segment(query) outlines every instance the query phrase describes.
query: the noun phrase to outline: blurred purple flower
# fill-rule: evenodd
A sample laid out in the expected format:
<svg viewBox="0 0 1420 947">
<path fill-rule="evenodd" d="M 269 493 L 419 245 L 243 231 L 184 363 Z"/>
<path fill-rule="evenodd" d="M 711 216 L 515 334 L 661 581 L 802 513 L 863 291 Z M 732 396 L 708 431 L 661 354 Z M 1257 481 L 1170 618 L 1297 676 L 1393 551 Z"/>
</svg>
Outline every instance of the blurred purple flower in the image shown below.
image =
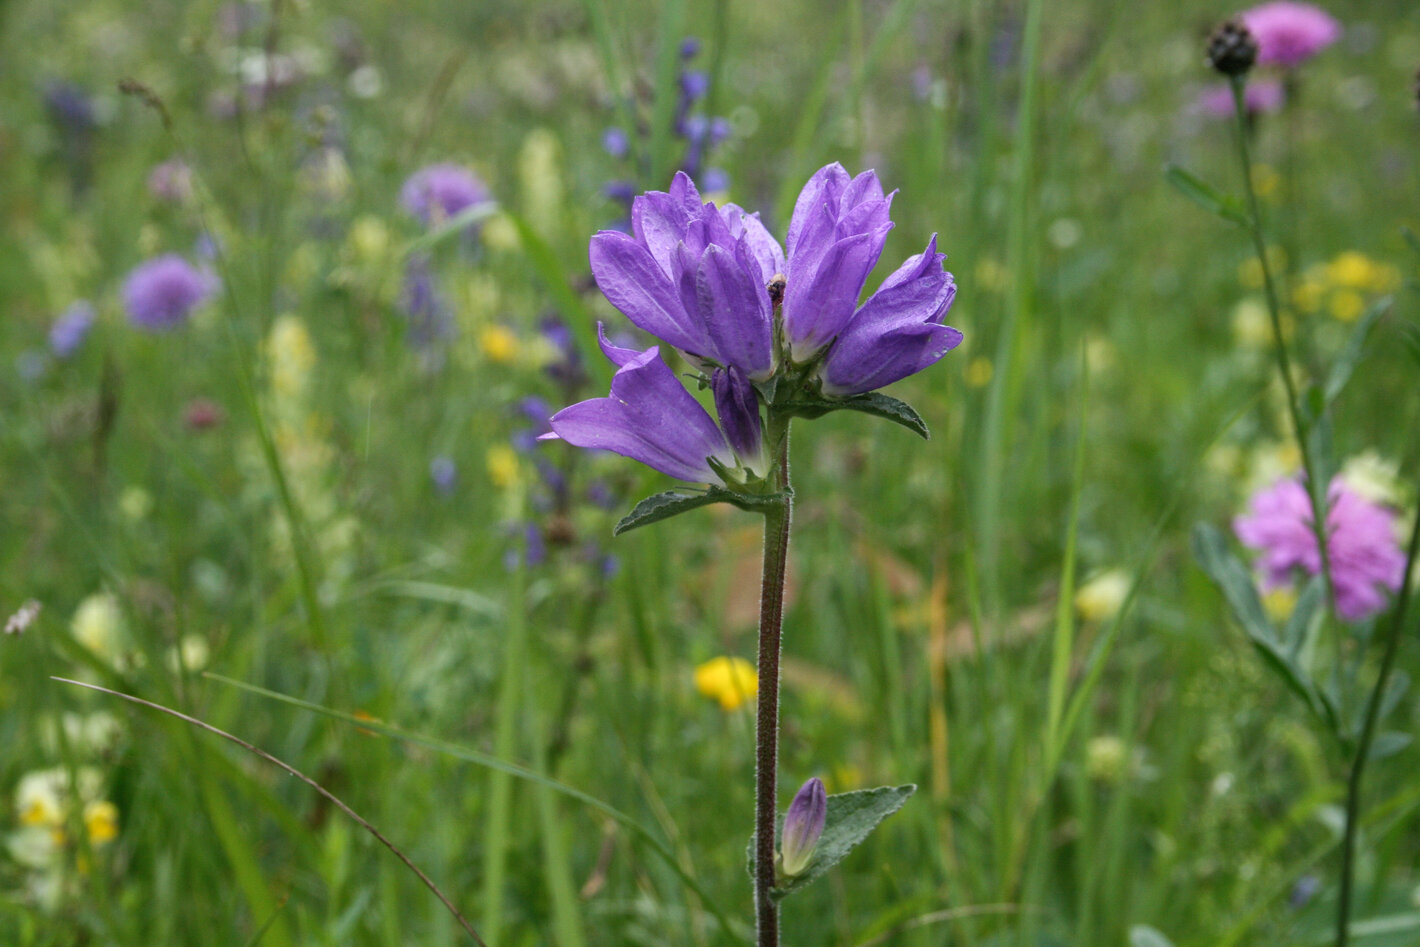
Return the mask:
<svg viewBox="0 0 1420 947">
<path fill-rule="evenodd" d="M 682 40 L 679 48 L 679 52 L 682 59 L 687 60 L 694 58 L 701 51 L 701 43 L 699 39 L 695 37 L 687 37 Z"/>
<path fill-rule="evenodd" d="M 445 497 L 453 493 L 457 480 L 457 468 L 453 459 L 444 455 L 434 457 L 431 461 L 429 468 L 431 480 L 437 492 Z"/>
<path fill-rule="evenodd" d="M 618 127 L 609 127 L 603 132 L 602 141 L 603 149 L 611 156 L 615 158 L 625 157 L 629 149 L 629 139 L 625 131 Z"/>
<path fill-rule="evenodd" d="M 79 300 L 72 304 L 54 320 L 49 332 L 50 350 L 55 357 L 62 360 L 71 357 L 86 339 L 96 319 L 96 312 L 92 304 L 85 300 Z"/>
<path fill-rule="evenodd" d="M 1328 552 L 1338 615 L 1348 621 L 1359 621 L 1386 608 L 1386 592 L 1400 589 L 1406 560 L 1396 538 L 1394 513 L 1358 495 L 1336 477 L 1328 490 L 1327 531 Z M 1297 571 L 1313 576 L 1321 571 L 1320 555 L 1313 532 L 1311 504 L 1302 481 L 1287 479 L 1257 493 L 1250 502 L 1249 514 L 1235 518 L 1233 528 L 1243 544 L 1261 551 L 1263 586 L 1267 591 L 1288 584 Z"/>
<path fill-rule="evenodd" d="M 410 257 L 406 267 L 401 302 L 401 306 L 408 321 L 408 339 L 411 345 L 426 355 L 432 354 L 436 345 L 455 336 L 455 325 L 452 311 L 436 285 L 426 256 L 415 255 Z M 430 367 L 438 367 L 437 361 Z"/>
<path fill-rule="evenodd" d="M 1241 17 L 1248 30 L 1259 43 L 1258 63 L 1294 67 L 1338 40 L 1343 32 L 1340 23 L 1324 10 L 1310 4 L 1291 0 L 1273 0 L 1242 12 Z"/>
<path fill-rule="evenodd" d="M 172 158 L 154 167 L 149 174 L 147 181 L 148 191 L 155 199 L 171 203 L 182 203 L 192 196 L 193 180 L 192 172 L 188 165 L 180 158 Z"/>
<path fill-rule="evenodd" d="M 63 80 L 53 80 L 45 84 L 43 98 L 47 110 L 54 122 L 69 132 L 85 134 L 96 128 L 98 124 L 92 99 L 84 89 L 74 83 Z"/>
<path fill-rule="evenodd" d="M 200 271 L 177 254 L 167 254 L 141 264 L 129 274 L 122 291 L 125 306 L 130 320 L 134 325 L 147 331 L 158 332 L 174 329 L 185 323 L 194 308 L 209 297 L 218 285 L 215 277 Z"/>
<path fill-rule="evenodd" d="M 697 70 L 685 70 L 680 73 L 679 82 L 681 93 L 687 104 L 695 101 L 705 96 L 709 88 L 709 78 L 704 72 Z"/>
<path fill-rule="evenodd" d="M 1294 910 L 1298 910 L 1306 906 L 1321 890 L 1322 884 L 1318 876 L 1307 874 L 1300 877 L 1295 883 L 1289 895 L 1288 906 Z"/>
<path fill-rule="evenodd" d="M 450 219 L 470 207 L 490 200 L 490 195 L 484 184 L 466 168 L 453 163 L 440 163 L 425 167 L 413 174 L 402 187 L 400 198 L 403 208 L 426 225 L 433 225 Z"/>
<path fill-rule="evenodd" d="M 1247 113 L 1251 116 L 1275 112 L 1281 109 L 1285 102 L 1285 90 L 1282 81 L 1276 78 L 1261 78 L 1252 80 L 1245 86 L 1244 103 Z M 1198 96 L 1194 104 L 1195 110 L 1211 117 L 1222 119 L 1231 119 L 1234 113 L 1233 93 L 1229 84 L 1220 84 L 1207 87 Z"/>
</svg>

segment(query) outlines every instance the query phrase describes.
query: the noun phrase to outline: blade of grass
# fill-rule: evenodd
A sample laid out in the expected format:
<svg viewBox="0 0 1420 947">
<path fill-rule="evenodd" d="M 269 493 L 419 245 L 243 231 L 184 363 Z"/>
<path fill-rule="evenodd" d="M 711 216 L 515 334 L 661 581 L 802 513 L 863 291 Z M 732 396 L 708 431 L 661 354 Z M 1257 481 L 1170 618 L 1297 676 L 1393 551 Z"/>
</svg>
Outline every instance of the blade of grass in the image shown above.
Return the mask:
<svg viewBox="0 0 1420 947">
<path fill-rule="evenodd" d="M 101 686 L 59 677 L 51 677 L 56 681 L 107 694 L 169 715 L 226 739 L 299 779 L 325 798 L 377 839 L 407 866 L 439 899 L 476 943 L 487 947 L 472 926 L 437 886 L 396 846 L 377 829 L 337 797 L 311 778 L 283 761 L 230 733 L 198 719 L 150 701 Z M 230 812 L 213 781 L 205 774 L 203 778 L 204 793 L 212 792 L 219 803 L 218 811 L 223 815 L 216 826 L 220 834 L 230 832 L 240 839 Z M 270 894 L 266 891 L 264 902 L 267 906 L 260 916 L 272 916 L 276 908 L 270 904 Z M 254 877 L 245 880 L 256 882 L 264 893 L 265 885 L 257 868 Z M 290 943 L 288 934 L 280 943 Z"/>
<path fill-rule="evenodd" d="M 265 697 L 348 723 L 361 729 L 368 730 L 487 768 L 501 771 L 536 785 L 545 787 L 576 800 L 608 816 L 626 828 L 645 843 L 672 868 L 684 884 L 697 895 L 721 925 L 726 934 L 738 942 L 745 942 L 720 908 L 695 878 L 684 870 L 671 850 L 647 828 L 635 819 L 593 796 L 532 770 L 453 743 L 412 733 L 382 722 L 336 710 L 211 672 L 204 672 L 204 677 Z"/>
</svg>

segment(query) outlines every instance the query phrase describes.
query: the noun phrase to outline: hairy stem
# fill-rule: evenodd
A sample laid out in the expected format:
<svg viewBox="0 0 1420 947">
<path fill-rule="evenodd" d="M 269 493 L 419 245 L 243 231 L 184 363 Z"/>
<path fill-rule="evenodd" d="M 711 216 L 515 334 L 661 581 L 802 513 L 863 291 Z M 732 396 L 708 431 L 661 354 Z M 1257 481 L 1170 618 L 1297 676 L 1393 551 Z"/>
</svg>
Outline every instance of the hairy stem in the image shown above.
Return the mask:
<svg viewBox="0 0 1420 947">
<path fill-rule="evenodd" d="M 1420 513 L 1416 515 L 1410 538 L 1404 576 L 1388 629 L 1388 635 L 1376 684 L 1369 697 L 1361 732 L 1348 778 L 1345 822 L 1335 947 L 1346 947 L 1349 940 L 1349 923 L 1354 882 L 1354 862 L 1356 838 L 1359 817 L 1362 776 L 1369 754 L 1379 714 L 1396 657 L 1410 597 L 1412 572 L 1420 545 Z"/>
<path fill-rule="evenodd" d="M 788 447 L 789 418 L 779 416 L 771 407 L 767 435 L 768 445 L 778 471 L 778 486 L 784 498 L 765 513 L 765 526 L 757 670 L 758 684 L 756 740 L 756 781 L 754 887 L 758 947 L 776 947 L 779 943 L 778 907 L 769 894 L 775 883 L 775 858 L 776 844 L 778 708 L 782 618 L 792 505 L 789 480 Z"/>
</svg>

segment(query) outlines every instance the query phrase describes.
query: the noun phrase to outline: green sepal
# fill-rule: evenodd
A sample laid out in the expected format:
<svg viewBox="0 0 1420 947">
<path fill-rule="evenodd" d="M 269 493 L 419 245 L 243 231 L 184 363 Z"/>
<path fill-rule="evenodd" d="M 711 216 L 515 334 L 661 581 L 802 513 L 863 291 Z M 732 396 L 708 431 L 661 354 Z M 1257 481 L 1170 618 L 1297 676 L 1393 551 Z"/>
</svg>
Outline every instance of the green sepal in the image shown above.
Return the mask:
<svg viewBox="0 0 1420 947">
<path fill-rule="evenodd" d="M 804 871 L 792 878 L 782 879 L 770 893 L 771 899 L 777 902 L 808 885 L 842 860 L 858 845 L 887 817 L 900 809 L 917 788 L 913 783 L 894 787 L 885 787 L 828 795 L 824 830 Z M 755 840 L 752 835 L 747 852 L 747 866 L 752 880 L 754 876 Z M 778 829 L 782 832 L 783 814 L 778 817 Z"/>
<path fill-rule="evenodd" d="M 1202 208 L 1231 223 L 1245 227 L 1249 225 L 1249 220 L 1240 203 L 1235 197 L 1224 194 L 1212 185 L 1182 167 L 1172 164 L 1166 164 L 1164 173 L 1167 180 L 1186 197 Z"/>
<path fill-rule="evenodd" d="M 613 527 L 613 535 L 620 535 L 633 529 L 666 519 L 700 507 L 716 503 L 728 503 L 749 512 L 765 512 L 774 505 L 784 502 L 785 494 L 745 494 L 713 486 L 702 493 L 689 493 L 669 491 L 653 495 L 642 500 Z"/>
<path fill-rule="evenodd" d="M 782 411 L 792 416 L 813 419 L 836 410 L 852 410 L 886 419 L 907 428 L 925 439 L 931 438 L 928 428 L 918 412 L 905 402 L 877 392 L 870 392 L 841 399 L 822 398 L 810 400 L 797 400 L 774 405 L 774 409 Z"/>
</svg>

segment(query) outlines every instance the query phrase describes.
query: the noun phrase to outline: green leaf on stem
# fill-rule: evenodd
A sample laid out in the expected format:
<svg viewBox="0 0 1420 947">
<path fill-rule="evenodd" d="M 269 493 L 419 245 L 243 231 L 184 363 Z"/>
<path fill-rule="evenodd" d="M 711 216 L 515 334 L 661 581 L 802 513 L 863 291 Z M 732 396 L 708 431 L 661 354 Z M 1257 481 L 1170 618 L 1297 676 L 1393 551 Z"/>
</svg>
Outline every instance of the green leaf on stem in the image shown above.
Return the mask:
<svg viewBox="0 0 1420 947">
<path fill-rule="evenodd" d="M 1194 527 L 1192 542 L 1194 554 L 1200 565 L 1220 588 L 1231 607 L 1234 615 L 1263 659 L 1334 733 L 1340 733 L 1334 702 L 1321 692 L 1300 664 L 1289 643 L 1281 637 L 1265 613 L 1252 576 L 1245 565 L 1231 552 L 1222 533 L 1210 524 L 1201 523 Z"/>
<path fill-rule="evenodd" d="M 887 817 L 900 809 L 917 788 L 914 784 L 880 788 L 828 795 L 824 829 L 807 867 L 802 873 L 783 881 L 770 892 L 770 897 L 777 902 L 807 885 L 824 874 L 845 857 L 858 845 Z M 754 840 L 752 836 L 747 853 L 750 876 L 754 877 Z M 778 821 L 782 828 L 782 814 Z"/>
<path fill-rule="evenodd" d="M 931 438 L 928 428 L 918 412 L 905 402 L 877 392 L 871 392 L 842 399 L 830 399 L 802 400 L 783 403 L 774 406 L 794 416 L 809 419 L 817 418 L 836 410 L 852 410 L 886 419 L 907 428 L 925 439 Z"/>
<path fill-rule="evenodd" d="M 1372 740 L 1368 754 L 1368 761 L 1375 761 L 1395 755 L 1409 746 L 1413 741 L 1413 734 L 1397 731 L 1386 731 L 1378 734 Z"/>
<path fill-rule="evenodd" d="M 785 494 L 744 494 L 718 487 L 711 487 L 703 493 L 689 493 L 669 491 L 653 495 L 642 500 L 613 527 L 613 535 L 620 535 L 631 530 L 660 521 L 703 506 L 724 502 L 750 512 L 764 512 L 776 504 L 783 502 Z"/>
<path fill-rule="evenodd" d="M 1177 165 L 1170 163 L 1165 166 L 1165 177 L 1174 187 L 1196 204 L 1228 222 L 1245 227 L 1249 226 L 1249 220 L 1239 200 L 1223 193 L 1196 175 Z"/>
<path fill-rule="evenodd" d="M 1366 345 L 1373 329 L 1379 319 L 1389 308 L 1393 299 L 1384 297 L 1373 304 L 1359 321 L 1351 333 L 1344 348 L 1332 366 L 1327 378 L 1325 388 L 1325 405 L 1329 406 L 1337 398 L 1351 378 L 1354 370 L 1364 354 Z"/>
</svg>

